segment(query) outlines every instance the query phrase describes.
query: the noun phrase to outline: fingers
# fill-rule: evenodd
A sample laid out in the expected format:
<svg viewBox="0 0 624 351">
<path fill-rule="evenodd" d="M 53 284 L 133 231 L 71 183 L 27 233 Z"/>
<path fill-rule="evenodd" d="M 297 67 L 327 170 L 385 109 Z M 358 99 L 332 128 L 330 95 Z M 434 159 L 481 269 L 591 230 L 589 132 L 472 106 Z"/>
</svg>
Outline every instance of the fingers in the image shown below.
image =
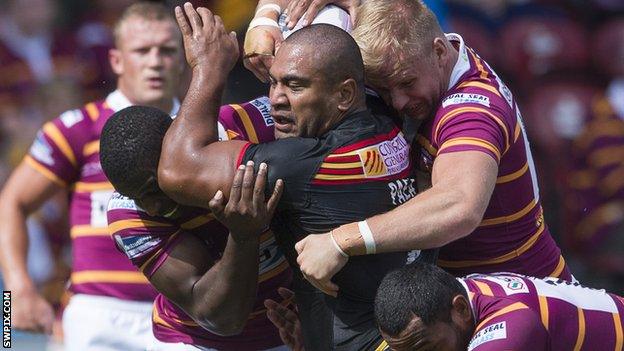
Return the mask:
<svg viewBox="0 0 624 351">
<path fill-rule="evenodd" d="M 232 205 L 237 204 L 240 199 L 241 193 L 241 187 L 243 182 L 243 178 L 246 165 L 240 165 L 236 171 L 231 188 L 229 200 L 227 205 Z"/>
<path fill-rule="evenodd" d="M 245 166 L 242 185 L 242 190 L 241 199 L 244 203 L 248 203 L 252 200 L 254 192 L 253 184 L 254 184 L 254 161 L 248 161 Z"/>
<path fill-rule="evenodd" d="M 192 35 L 192 30 L 187 20 L 181 7 L 177 6 L 175 8 L 175 17 L 179 27 L 183 35 L 184 36 L 188 36 Z"/>
<path fill-rule="evenodd" d="M 193 7 L 194 6 L 190 3 L 188 2 L 183 5 L 186 14 L 189 19 L 191 28 L 193 32 L 198 32 L 201 30 L 202 26 L 202 21 L 199 15 Z"/>
<path fill-rule="evenodd" d="M 295 0 L 290 3 L 287 10 L 288 16 L 288 21 L 287 25 L 289 29 L 294 28 L 299 20 L 305 13 L 308 8 L 309 0 Z"/>
<path fill-rule="evenodd" d="M 267 166 L 264 162 L 260 164 L 258 173 L 256 177 L 253 192 L 253 203 L 256 208 L 260 208 L 264 203 L 265 196 L 264 195 L 267 179 Z"/>
<path fill-rule="evenodd" d="M 220 16 L 213 15 L 211 11 L 208 9 L 204 7 L 198 7 L 197 10 L 196 10 L 203 24 L 203 27 L 208 28 L 212 28 L 213 26 L 216 30 L 220 30 L 219 25 L 220 22 L 222 27 L 224 25 L 219 17 Z"/>
<path fill-rule="evenodd" d="M 284 185 L 284 183 L 282 179 L 278 179 L 272 194 L 267 204 L 267 211 L 270 217 L 273 217 L 273 215 L 275 211 L 281 197 L 283 193 Z"/>
<path fill-rule="evenodd" d="M 309 237 L 305 237 L 305 238 L 301 240 L 295 244 L 295 250 L 296 250 L 298 255 L 300 255 L 302 252 L 305 246 L 306 241 L 308 238 Z M 299 256 L 297 260 L 299 264 Z"/>
<path fill-rule="evenodd" d="M 335 297 L 337 297 L 338 287 L 338 286 L 330 281 L 320 281 L 313 278 L 303 273 L 304 278 L 319 290 L 328 295 Z"/>
<path fill-rule="evenodd" d="M 244 60 L 244 66 L 254 74 L 258 79 L 264 83 L 267 83 L 269 80 L 269 69 L 273 62 L 273 55 L 267 54 L 259 54 L 255 53 L 247 56 Z"/>
<path fill-rule="evenodd" d="M 218 190 L 214 196 L 210 201 L 209 204 L 209 208 L 214 215 L 218 217 L 224 211 L 225 205 L 223 193 L 221 190 Z"/>
<path fill-rule="evenodd" d="M 283 287 L 279 287 L 278 290 L 279 295 L 285 300 L 293 300 L 294 302 L 295 294 L 292 290 L 291 290 L 287 288 Z"/>
<path fill-rule="evenodd" d="M 305 13 L 302 25 L 305 26 L 309 25 L 317 15 L 321 8 L 323 8 L 327 3 L 327 1 L 325 1 L 313 0 Z"/>
</svg>

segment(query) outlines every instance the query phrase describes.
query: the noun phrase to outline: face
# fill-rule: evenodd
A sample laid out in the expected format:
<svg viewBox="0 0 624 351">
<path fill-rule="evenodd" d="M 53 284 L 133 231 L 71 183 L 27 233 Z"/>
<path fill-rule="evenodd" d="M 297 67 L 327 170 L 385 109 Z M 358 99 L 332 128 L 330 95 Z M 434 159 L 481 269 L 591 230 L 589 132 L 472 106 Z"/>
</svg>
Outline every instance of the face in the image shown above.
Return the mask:
<svg viewBox="0 0 624 351">
<path fill-rule="evenodd" d="M 403 59 L 399 58 L 402 68 L 399 74 L 395 77 L 380 85 L 375 87 L 380 93 L 385 101 L 406 117 L 412 118 L 420 120 L 426 119 L 433 115 L 438 105 L 441 94 L 446 91 L 448 80 L 444 75 L 439 57 L 432 52 L 430 55 L 423 55 L 427 57 L 411 59 Z M 389 62 L 387 66 L 392 68 L 393 62 Z"/>
<path fill-rule="evenodd" d="M 147 212 L 151 216 L 173 217 L 180 211 L 180 205 L 165 195 L 159 187 L 156 177 L 152 175 L 148 178 L 144 184 L 137 189 L 130 189 L 122 193 L 127 196 L 133 199 L 137 205 Z"/>
<path fill-rule="evenodd" d="M 382 335 L 392 350 L 401 351 L 465 351 L 469 343 L 471 334 L 468 329 L 461 326 L 453 322 L 435 322 L 433 325 L 425 326 L 420 319 L 415 317 L 406 328 L 406 329 L 397 336 L 391 336 L 382 332 Z"/>
<path fill-rule="evenodd" d="M 183 68 L 183 53 L 181 37 L 176 25 L 172 20 L 146 20 L 137 16 L 132 16 L 125 21 L 120 29 L 117 48 L 110 51 L 110 60 L 113 70 L 118 76 L 118 87 L 128 98 L 134 104 L 138 104 L 158 107 L 169 104 L 176 93 Z"/>
<path fill-rule="evenodd" d="M 329 83 L 312 63 L 316 61 L 313 50 L 294 45 L 282 46 L 276 56 L 270 71 L 270 80 L 271 84 L 269 95 L 272 107 L 271 114 L 275 123 L 275 135 L 277 139 L 294 136 L 309 137 L 320 136 L 327 128 L 328 122 L 341 112 L 337 109 L 337 90 L 335 85 Z"/>
</svg>

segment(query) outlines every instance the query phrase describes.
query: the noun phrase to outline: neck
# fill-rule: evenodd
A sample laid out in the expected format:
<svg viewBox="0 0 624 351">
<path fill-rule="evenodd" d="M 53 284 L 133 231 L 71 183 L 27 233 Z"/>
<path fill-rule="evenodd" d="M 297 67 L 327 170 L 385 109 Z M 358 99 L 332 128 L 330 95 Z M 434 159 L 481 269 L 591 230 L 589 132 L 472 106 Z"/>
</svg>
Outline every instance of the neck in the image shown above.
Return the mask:
<svg viewBox="0 0 624 351">
<path fill-rule="evenodd" d="M 161 110 L 166 113 L 170 113 L 173 107 L 174 101 L 173 97 L 169 97 L 157 100 L 147 102 L 137 101 L 132 95 L 127 93 L 123 87 L 119 86 L 118 88 L 121 92 L 128 100 L 132 105 L 139 105 L 152 107 L 157 108 Z"/>
</svg>

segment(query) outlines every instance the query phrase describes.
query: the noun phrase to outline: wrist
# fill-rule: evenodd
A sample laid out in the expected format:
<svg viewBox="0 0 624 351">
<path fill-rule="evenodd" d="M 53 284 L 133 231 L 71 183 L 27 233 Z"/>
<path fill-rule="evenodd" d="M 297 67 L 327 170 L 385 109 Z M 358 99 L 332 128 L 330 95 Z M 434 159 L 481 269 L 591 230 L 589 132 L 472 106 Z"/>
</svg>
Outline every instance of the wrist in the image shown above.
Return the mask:
<svg viewBox="0 0 624 351">
<path fill-rule="evenodd" d="M 267 18 L 274 20 L 276 22 L 278 21 L 279 17 L 282 12 L 282 8 L 278 4 L 270 3 L 269 4 L 265 4 L 258 7 L 255 13 L 254 18 L 264 17 Z"/>
<path fill-rule="evenodd" d="M 331 232 L 332 238 L 340 249 L 349 256 L 353 256 L 369 254 L 376 254 L 376 245 L 370 229 L 366 221 L 362 221 L 360 222 L 350 223 L 335 229 Z"/>
</svg>

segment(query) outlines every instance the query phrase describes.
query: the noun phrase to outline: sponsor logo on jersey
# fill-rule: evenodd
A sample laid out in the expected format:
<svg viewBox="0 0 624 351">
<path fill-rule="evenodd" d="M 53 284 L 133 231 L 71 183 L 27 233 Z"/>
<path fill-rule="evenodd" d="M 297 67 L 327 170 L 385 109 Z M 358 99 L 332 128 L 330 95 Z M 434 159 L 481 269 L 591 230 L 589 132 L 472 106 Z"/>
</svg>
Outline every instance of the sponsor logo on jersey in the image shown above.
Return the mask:
<svg viewBox="0 0 624 351">
<path fill-rule="evenodd" d="M 125 196 L 121 195 L 117 193 L 114 193 L 113 197 L 109 200 L 108 205 L 108 210 L 125 209 L 138 211 L 138 207 L 135 202 L 131 199 Z"/>
<path fill-rule="evenodd" d="M 263 118 L 264 122 L 266 126 L 270 126 L 274 125 L 274 121 L 270 114 L 270 110 L 271 106 L 270 105 L 269 98 L 267 97 L 262 97 L 255 99 L 250 102 L 254 107 L 256 107 L 261 114 Z"/>
<path fill-rule="evenodd" d="M 506 321 L 488 325 L 476 332 L 469 344 L 468 351 L 471 351 L 479 346 L 484 344 L 495 340 L 506 339 L 507 335 L 506 330 Z"/>
<path fill-rule="evenodd" d="M 393 205 L 397 206 L 406 202 L 410 199 L 416 196 L 417 192 L 414 184 L 415 180 L 412 178 L 405 179 L 400 179 L 387 183 L 390 190 L 390 194 L 392 201 Z"/>
<path fill-rule="evenodd" d="M 408 144 L 401 133 L 400 133 L 392 139 L 361 149 L 357 151 L 363 165 L 365 178 L 375 178 L 398 174 L 409 167 L 409 148 Z"/>
<path fill-rule="evenodd" d="M 465 93 L 455 93 L 445 98 L 442 103 L 443 108 L 453 105 L 467 103 L 475 103 L 480 104 L 487 107 L 490 107 L 490 98 L 484 95 L 479 94 Z"/>
<path fill-rule="evenodd" d="M 66 128 L 70 128 L 76 124 L 77 123 L 83 120 L 83 114 L 79 111 L 81 110 L 71 110 L 65 112 L 59 116 L 60 119 L 63 124 Z"/>
<path fill-rule="evenodd" d="M 133 235 L 122 237 L 121 235 L 115 234 L 114 236 L 117 246 L 131 259 L 137 258 L 150 249 L 156 246 L 161 242 L 160 238 L 149 235 Z"/>
<path fill-rule="evenodd" d="M 52 156 L 53 150 L 51 146 L 47 141 L 44 135 L 40 130 L 37 134 L 35 139 L 30 149 L 30 153 L 32 157 L 45 164 L 49 166 L 54 165 L 54 160 Z"/>
<path fill-rule="evenodd" d="M 505 291 L 506 295 L 511 295 L 523 293 L 529 293 L 529 289 L 523 280 L 519 277 L 512 276 L 494 275 L 496 276 L 482 276 L 478 278 L 480 278 L 494 283 L 498 285 Z"/>
</svg>

